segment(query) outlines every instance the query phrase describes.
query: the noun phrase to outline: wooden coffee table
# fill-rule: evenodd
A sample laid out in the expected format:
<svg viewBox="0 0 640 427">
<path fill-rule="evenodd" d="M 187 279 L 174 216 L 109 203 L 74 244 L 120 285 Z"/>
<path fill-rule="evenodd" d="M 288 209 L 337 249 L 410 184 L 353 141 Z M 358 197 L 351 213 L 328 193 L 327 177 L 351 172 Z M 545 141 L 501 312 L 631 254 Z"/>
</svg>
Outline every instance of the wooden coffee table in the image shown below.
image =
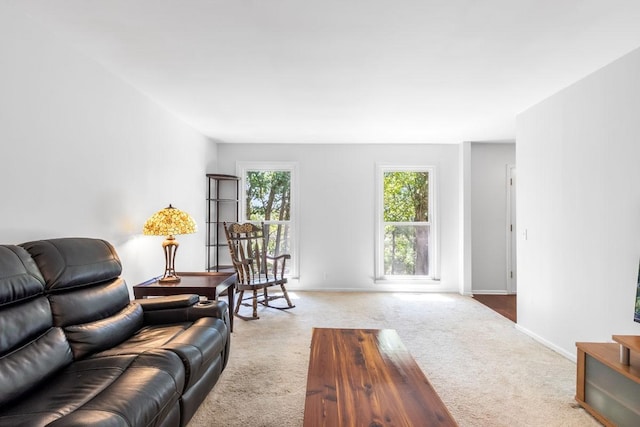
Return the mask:
<svg viewBox="0 0 640 427">
<path fill-rule="evenodd" d="M 413 358 L 404 346 L 395 330 L 313 328 L 304 415 L 304 427 L 327 426 L 458 426 L 455 421 Z"/>
<path fill-rule="evenodd" d="M 144 298 L 148 296 L 162 296 L 182 294 L 195 294 L 204 296 L 211 300 L 217 300 L 222 293 L 227 292 L 230 318 L 230 331 L 233 332 L 234 314 L 234 302 L 235 286 L 238 275 L 234 272 L 178 272 L 177 275 L 181 278 L 180 282 L 174 283 L 161 283 L 155 278 L 133 286 L 134 298 Z"/>
</svg>

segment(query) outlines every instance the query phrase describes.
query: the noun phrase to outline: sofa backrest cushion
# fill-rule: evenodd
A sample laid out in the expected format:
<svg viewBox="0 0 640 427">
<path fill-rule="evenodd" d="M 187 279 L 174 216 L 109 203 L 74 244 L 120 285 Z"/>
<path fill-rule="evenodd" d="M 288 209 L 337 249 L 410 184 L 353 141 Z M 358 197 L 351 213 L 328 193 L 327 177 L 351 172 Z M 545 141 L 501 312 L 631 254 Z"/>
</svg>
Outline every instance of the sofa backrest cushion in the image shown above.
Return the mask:
<svg viewBox="0 0 640 427">
<path fill-rule="evenodd" d="M 121 263 L 114 248 L 105 240 L 85 238 L 62 238 L 30 242 L 21 245 L 30 253 L 44 277 L 46 293 L 50 302 L 54 326 L 62 327 L 72 348 L 74 357 L 78 359 L 121 343 L 143 326 L 143 313 L 139 305 L 130 302 L 129 291 L 124 280 L 119 277 L 121 270 Z"/>
<path fill-rule="evenodd" d="M 82 288 L 75 288 L 69 291 L 49 294 L 50 301 L 55 325 L 63 327 L 73 350 L 74 358 L 79 359 L 93 353 L 98 352 L 117 345 L 131 336 L 143 326 L 143 311 L 139 304 L 130 302 L 127 286 L 123 279 L 118 278 L 111 281 Z"/>
<path fill-rule="evenodd" d="M 0 406 L 17 398 L 42 383 L 49 377 L 72 362 L 73 358 L 69 344 L 61 328 L 54 327 L 48 329 L 40 336 L 30 341 L 15 351 L 4 355 L 0 359 Z"/>
<path fill-rule="evenodd" d="M 88 238 L 60 238 L 30 242 L 19 245 L 26 249 L 35 261 L 46 282 L 45 286 L 48 291 L 53 292 L 76 287 L 81 287 L 114 279 L 120 276 L 122 269 L 120 259 L 111 244 L 104 240 Z"/>
<path fill-rule="evenodd" d="M 37 266 L 27 251 L 18 246 L 12 245 L 0 245 L 0 308 L 5 305 L 9 305 L 42 294 L 44 289 L 44 279 L 40 273 Z"/>
<path fill-rule="evenodd" d="M 80 359 L 86 356 L 114 347 L 129 338 L 143 326 L 143 311 L 140 305 L 136 303 L 131 303 L 118 313 L 112 316 L 99 320 L 91 322 L 64 327 L 65 333 L 71 345 L 75 359 Z"/>
<path fill-rule="evenodd" d="M 61 328 L 52 327 L 52 315 L 48 299 L 44 295 L 44 280 L 30 256 L 22 247 L 3 244 L 0 248 L 0 406 L 17 398 L 71 362 L 72 358 L 71 348 Z"/>
<path fill-rule="evenodd" d="M 49 294 L 49 298 L 52 308 L 54 325 L 64 327 L 105 319 L 119 312 L 130 303 L 129 293 L 124 279 L 118 278 L 108 282 L 82 288 L 75 288 L 69 291 Z"/>
</svg>

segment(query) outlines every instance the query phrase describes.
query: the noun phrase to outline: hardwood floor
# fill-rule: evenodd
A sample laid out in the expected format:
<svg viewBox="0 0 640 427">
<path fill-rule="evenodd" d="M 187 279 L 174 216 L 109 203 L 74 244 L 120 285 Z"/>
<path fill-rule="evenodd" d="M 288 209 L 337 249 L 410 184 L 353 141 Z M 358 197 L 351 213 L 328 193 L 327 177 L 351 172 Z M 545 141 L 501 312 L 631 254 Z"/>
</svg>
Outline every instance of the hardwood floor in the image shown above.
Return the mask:
<svg viewBox="0 0 640 427">
<path fill-rule="evenodd" d="M 517 295 L 474 295 L 473 298 L 514 322 L 517 322 Z"/>
</svg>

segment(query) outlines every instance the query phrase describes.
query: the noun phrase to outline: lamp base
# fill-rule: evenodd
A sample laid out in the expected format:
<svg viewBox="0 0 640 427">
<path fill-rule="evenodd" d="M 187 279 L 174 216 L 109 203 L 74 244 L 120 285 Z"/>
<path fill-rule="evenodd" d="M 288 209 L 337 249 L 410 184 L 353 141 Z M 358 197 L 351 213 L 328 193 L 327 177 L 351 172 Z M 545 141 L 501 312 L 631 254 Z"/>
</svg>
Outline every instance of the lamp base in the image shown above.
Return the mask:
<svg viewBox="0 0 640 427">
<path fill-rule="evenodd" d="M 164 276 L 158 281 L 162 284 L 169 284 L 176 283 L 180 282 L 180 277 L 176 273 L 174 265 L 175 256 L 179 243 L 175 239 L 173 235 L 169 235 L 163 243 L 163 249 L 165 253 L 165 258 L 166 266 Z"/>
<path fill-rule="evenodd" d="M 164 283 L 170 284 L 171 283 L 176 283 L 180 282 L 181 278 L 178 276 L 172 275 L 168 275 L 170 276 L 165 276 L 163 277 L 158 280 L 161 284 Z"/>
</svg>

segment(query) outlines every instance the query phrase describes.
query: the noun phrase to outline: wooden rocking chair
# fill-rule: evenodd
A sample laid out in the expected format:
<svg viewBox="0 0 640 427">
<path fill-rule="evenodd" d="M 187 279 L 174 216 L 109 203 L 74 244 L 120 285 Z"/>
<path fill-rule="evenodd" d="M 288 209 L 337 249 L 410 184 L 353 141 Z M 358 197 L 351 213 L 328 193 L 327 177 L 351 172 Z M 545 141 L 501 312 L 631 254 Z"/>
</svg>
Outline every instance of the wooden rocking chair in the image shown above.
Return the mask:
<svg viewBox="0 0 640 427">
<path fill-rule="evenodd" d="M 250 223 L 225 223 L 224 228 L 233 264 L 238 277 L 236 289 L 240 294 L 235 309 L 235 315 L 246 320 L 254 320 L 259 318 L 257 314 L 257 304 L 280 309 L 287 309 L 295 307 L 290 300 L 285 285 L 288 279 L 284 276 L 286 260 L 290 259 L 290 254 L 282 254 L 278 256 L 271 256 L 267 254 L 267 248 L 264 222 L 260 226 Z M 239 315 L 239 309 L 241 305 L 250 306 L 244 302 L 244 291 L 251 291 L 252 295 L 245 299 L 252 299 L 252 305 L 253 310 L 252 317 Z M 268 287 L 279 286 L 283 294 L 273 296 L 268 294 Z M 286 300 L 287 306 L 272 306 L 269 302 L 282 297 Z M 258 290 L 262 290 L 262 298 L 258 294 Z"/>
</svg>

